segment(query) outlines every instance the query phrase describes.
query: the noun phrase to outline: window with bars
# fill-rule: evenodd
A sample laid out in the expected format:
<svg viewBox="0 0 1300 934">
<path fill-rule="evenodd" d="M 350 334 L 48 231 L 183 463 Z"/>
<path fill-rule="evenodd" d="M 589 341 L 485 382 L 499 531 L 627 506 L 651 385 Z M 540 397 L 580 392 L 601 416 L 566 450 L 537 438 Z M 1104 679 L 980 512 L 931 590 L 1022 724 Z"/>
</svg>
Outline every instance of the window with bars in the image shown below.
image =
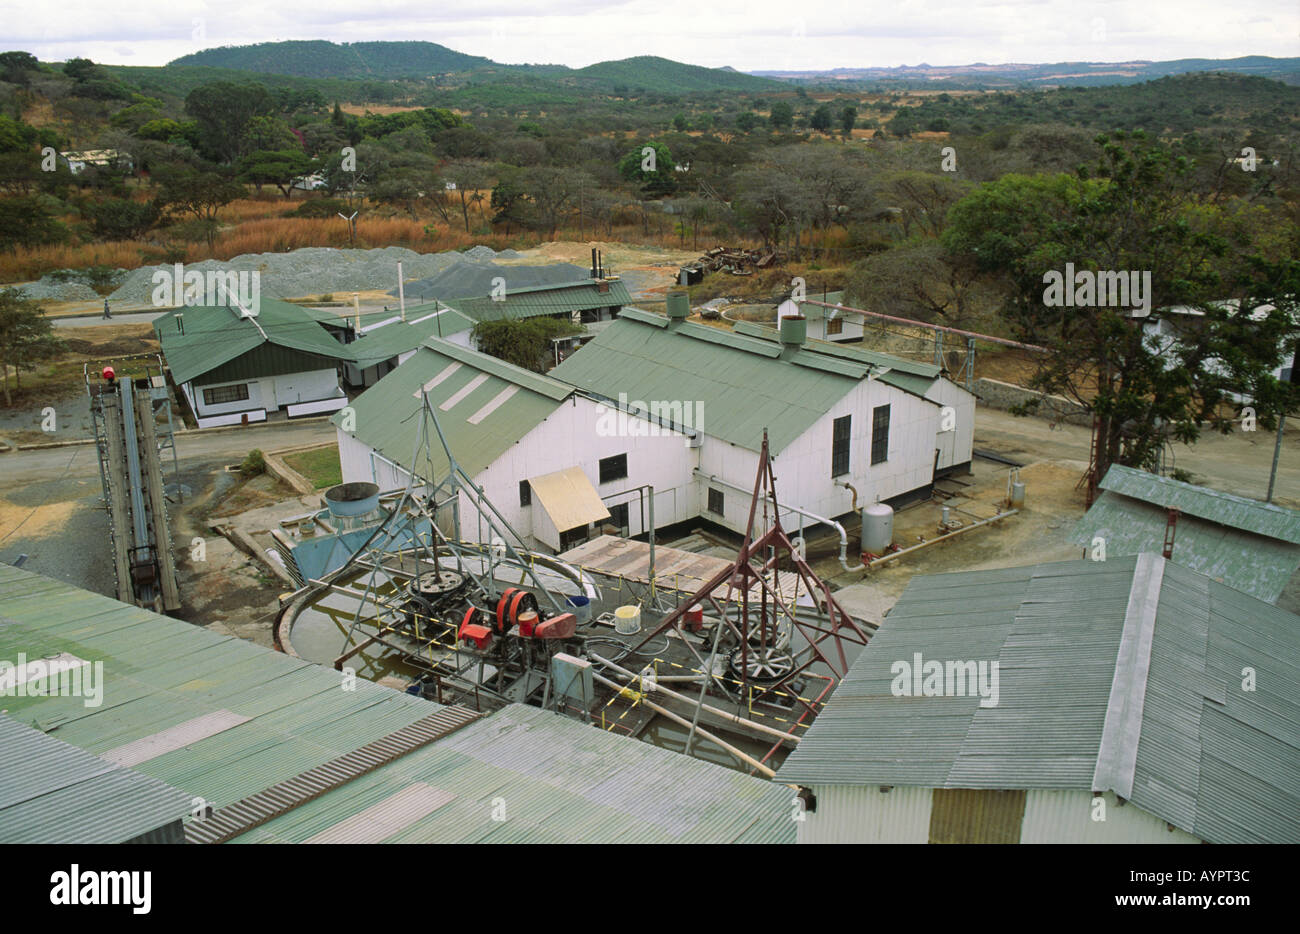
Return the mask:
<svg viewBox="0 0 1300 934">
<path fill-rule="evenodd" d="M 205 405 L 214 405 L 249 400 L 249 391 L 247 383 L 213 388 L 203 390 Z"/>
<path fill-rule="evenodd" d="M 873 415 L 871 449 L 871 465 L 886 462 L 888 454 L 890 417 L 890 408 L 889 404 L 873 408 Z"/>
<path fill-rule="evenodd" d="M 843 330 L 843 318 L 837 316 L 826 321 L 826 334 L 829 336 L 842 334 Z"/>
<path fill-rule="evenodd" d="M 833 420 L 832 465 L 832 478 L 850 473 L 850 452 L 851 414 Z"/>
<path fill-rule="evenodd" d="M 708 490 L 707 505 L 707 510 L 720 516 L 724 516 L 724 496 L 722 491 L 711 488 Z"/>
</svg>

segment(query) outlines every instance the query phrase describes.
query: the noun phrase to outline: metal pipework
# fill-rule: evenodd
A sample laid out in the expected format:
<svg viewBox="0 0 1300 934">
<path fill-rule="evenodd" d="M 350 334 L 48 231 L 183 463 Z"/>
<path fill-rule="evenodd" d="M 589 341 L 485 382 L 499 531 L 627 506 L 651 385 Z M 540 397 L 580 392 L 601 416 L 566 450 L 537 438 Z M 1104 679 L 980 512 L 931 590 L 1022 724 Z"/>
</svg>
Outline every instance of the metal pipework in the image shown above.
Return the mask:
<svg viewBox="0 0 1300 934">
<path fill-rule="evenodd" d="M 850 572 L 867 570 L 869 566 L 861 562 L 855 567 L 848 564 L 847 559 L 848 537 L 846 530 L 840 523 L 832 519 L 812 513 L 787 503 L 779 506 L 779 510 L 792 512 L 796 514 L 830 526 L 837 530 L 840 540 L 840 546 L 838 560 L 845 571 Z M 705 474 L 698 468 L 694 468 L 693 473 L 705 477 L 708 483 L 721 485 L 733 490 L 752 496 L 754 491 L 745 489 L 715 476 Z"/>
</svg>

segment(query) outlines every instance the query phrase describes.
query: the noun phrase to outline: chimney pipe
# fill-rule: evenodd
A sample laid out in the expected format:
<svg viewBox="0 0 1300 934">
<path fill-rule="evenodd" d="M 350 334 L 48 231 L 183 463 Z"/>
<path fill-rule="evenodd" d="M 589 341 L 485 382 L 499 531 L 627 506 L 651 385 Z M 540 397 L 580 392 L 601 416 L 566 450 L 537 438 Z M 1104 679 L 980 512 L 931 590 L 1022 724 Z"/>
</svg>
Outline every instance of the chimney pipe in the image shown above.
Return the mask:
<svg viewBox="0 0 1300 934">
<path fill-rule="evenodd" d="M 182 335 L 184 334 L 183 319 L 183 313 L 178 313 L 175 317 L 178 329 L 178 332 Z"/>
<path fill-rule="evenodd" d="M 599 272 L 597 254 L 597 249 L 593 247 L 591 250 L 591 277 L 595 279 L 599 278 Z"/>
<path fill-rule="evenodd" d="M 398 278 L 399 301 L 401 321 L 405 324 L 406 320 L 404 297 L 404 288 L 402 267 L 402 263 L 398 262 L 397 266 Z"/>
<path fill-rule="evenodd" d="M 667 316 L 669 320 L 669 326 L 673 327 L 690 316 L 690 305 L 688 292 L 683 289 L 673 289 L 668 292 L 666 297 L 667 311 Z"/>
<path fill-rule="evenodd" d="M 788 315 L 780 319 L 779 328 L 780 340 L 786 351 L 792 352 L 805 344 L 807 336 L 807 319 L 801 315 Z"/>
</svg>

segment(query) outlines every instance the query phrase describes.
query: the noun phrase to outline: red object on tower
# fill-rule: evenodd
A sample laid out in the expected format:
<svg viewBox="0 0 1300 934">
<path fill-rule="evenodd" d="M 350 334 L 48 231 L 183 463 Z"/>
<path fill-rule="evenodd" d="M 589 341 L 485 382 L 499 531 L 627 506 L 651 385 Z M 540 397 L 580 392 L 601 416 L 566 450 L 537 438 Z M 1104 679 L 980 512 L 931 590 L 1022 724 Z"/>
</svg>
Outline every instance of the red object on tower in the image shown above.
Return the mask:
<svg viewBox="0 0 1300 934">
<path fill-rule="evenodd" d="M 531 634 L 540 639 L 560 639 L 572 637 L 576 630 L 576 616 L 571 613 L 565 613 L 546 620 L 537 625 Z"/>
<path fill-rule="evenodd" d="M 103 379 L 110 382 L 115 380 L 115 370 L 110 366 L 105 366 L 103 369 L 101 374 Z"/>
</svg>

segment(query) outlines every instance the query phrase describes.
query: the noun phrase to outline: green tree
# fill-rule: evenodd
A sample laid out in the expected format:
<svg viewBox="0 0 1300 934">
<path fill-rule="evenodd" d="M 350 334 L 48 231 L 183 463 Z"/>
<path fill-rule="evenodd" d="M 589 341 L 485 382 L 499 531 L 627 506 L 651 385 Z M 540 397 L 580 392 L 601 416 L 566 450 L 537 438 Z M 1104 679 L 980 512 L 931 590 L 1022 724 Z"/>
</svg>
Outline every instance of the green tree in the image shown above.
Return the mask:
<svg viewBox="0 0 1300 934">
<path fill-rule="evenodd" d="M 820 104 L 812 114 L 809 124 L 812 129 L 824 133 L 828 133 L 833 124 L 833 118 L 831 109 L 829 104 Z"/>
<path fill-rule="evenodd" d="M 255 148 L 249 144 L 249 124 L 255 117 L 272 115 L 275 103 L 264 85 L 254 83 L 240 84 L 224 81 L 198 86 L 188 94 L 185 100 L 185 112 L 196 120 L 201 151 L 222 163 L 230 163 Z"/>
<path fill-rule="evenodd" d="M 789 103 L 781 101 L 773 104 L 770 110 L 769 121 L 773 128 L 777 130 L 789 130 L 793 124 L 793 108 Z"/>
<path fill-rule="evenodd" d="M 254 184 L 259 192 L 264 184 L 274 184 L 286 198 L 291 196 L 293 179 L 314 172 L 315 163 L 300 150 L 289 149 L 274 151 L 259 150 L 241 158 L 236 164 L 236 177 L 241 181 Z"/>
<path fill-rule="evenodd" d="M 544 372 L 554 364 L 552 339 L 570 336 L 581 332 L 581 328 L 567 321 L 546 317 L 536 317 L 521 319 L 502 319 L 477 323 L 471 335 L 480 351 L 531 371 Z"/>
<path fill-rule="evenodd" d="M 14 376 L 14 389 L 20 389 L 20 374 L 23 369 L 31 369 L 41 362 L 49 359 L 63 349 L 63 342 L 55 336 L 52 325 L 37 302 L 25 299 L 19 289 L 5 289 L 0 292 L 0 367 L 5 405 L 12 405 L 9 374 L 12 368 Z"/>
<path fill-rule="evenodd" d="M 671 193 L 676 189 L 675 162 L 667 146 L 660 142 L 650 142 L 627 153 L 620 159 L 617 166 L 619 173 L 625 180 L 639 183 L 643 194 L 650 197 L 660 197 Z"/>
<path fill-rule="evenodd" d="M 180 169 L 168 174 L 161 186 L 158 201 L 160 209 L 173 215 L 188 216 L 205 229 L 209 249 L 214 245 L 217 230 L 218 216 L 221 209 L 235 199 L 243 196 L 244 190 L 242 186 L 216 173 Z"/>
<path fill-rule="evenodd" d="M 839 121 L 842 136 L 847 139 L 850 138 L 856 123 L 858 114 L 856 107 L 849 105 L 840 110 Z"/>
<path fill-rule="evenodd" d="M 1035 357 L 1034 388 L 1070 397 L 1096 416 L 1098 441 L 1095 480 L 1113 463 L 1151 469 L 1170 440 L 1193 443 L 1205 425 L 1226 433 L 1232 426 L 1231 392 L 1250 396 L 1267 428 L 1274 413 L 1293 411 L 1300 403 L 1297 386 L 1276 381 L 1271 372 L 1294 352 L 1300 322 L 1300 269 L 1294 239 L 1271 240 L 1276 226 L 1252 212 L 1236 212 L 1206 202 L 1187 186 L 1190 164 L 1139 133 L 1097 138 L 1102 152 L 1095 167 L 1076 176 L 1006 176 L 977 189 L 953 207 L 943 241 L 949 250 L 995 276 L 1006 293 L 1001 313 L 1018 338 L 1047 348 Z M 1151 286 L 1135 314 L 1132 294 L 1127 305 L 1067 302 L 1051 288 L 1068 261 L 1077 272 L 1146 278 Z M 1178 306 L 1194 308 L 1198 314 L 1175 313 Z M 1172 339 L 1158 336 L 1157 326 L 1173 333 Z"/>
<path fill-rule="evenodd" d="M 140 238 L 157 224 L 160 214 L 157 205 L 152 202 L 142 202 L 126 199 L 110 198 L 88 206 L 85 210 L 93 232 L 96 236 L 106 240 L 128 240 Z"/>
<path fill-rule="evenodd" d="M 68 236 L 67 229 L 57 219 L 43 197 L 34 195 L 23 195 L 0 199 L 0 251 L 11 251 L 18 247 L 33 247 L 63 242 Z"/>
</svg>

